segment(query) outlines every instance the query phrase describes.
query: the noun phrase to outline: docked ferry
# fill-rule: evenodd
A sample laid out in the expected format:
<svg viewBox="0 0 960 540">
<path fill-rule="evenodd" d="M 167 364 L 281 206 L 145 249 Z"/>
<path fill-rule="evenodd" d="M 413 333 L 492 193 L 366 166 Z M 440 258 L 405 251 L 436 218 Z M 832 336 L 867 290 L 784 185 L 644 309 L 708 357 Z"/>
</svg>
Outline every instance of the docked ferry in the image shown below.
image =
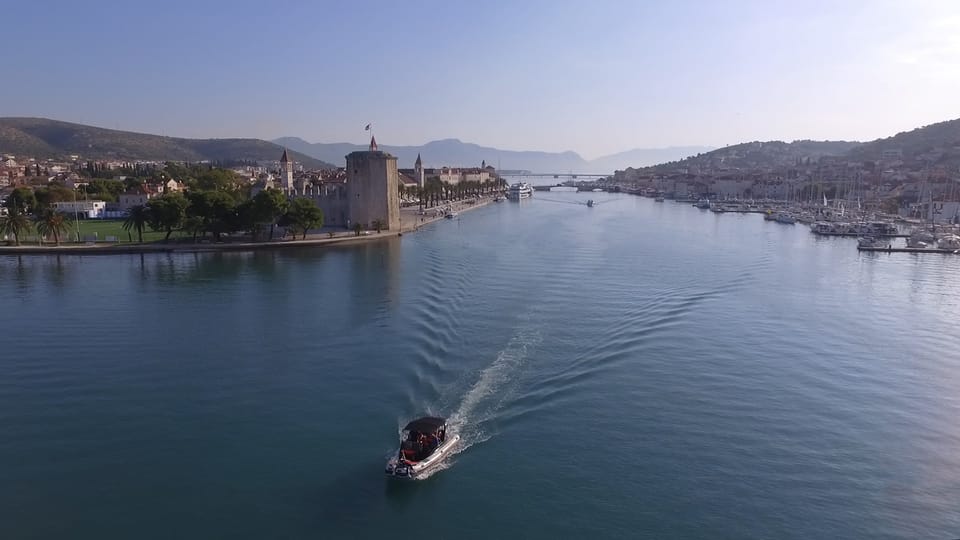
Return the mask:
<svg viewBox="0 0 960 540">
<path fill-rule="evenodd" d="M 523 182 L 515 183 L 510 186 L 507 193 L 507 197 L 512 200 L 519 200 L 532 197 L 533 193 L 533 189 L 530 184 Z"/>
</svg>

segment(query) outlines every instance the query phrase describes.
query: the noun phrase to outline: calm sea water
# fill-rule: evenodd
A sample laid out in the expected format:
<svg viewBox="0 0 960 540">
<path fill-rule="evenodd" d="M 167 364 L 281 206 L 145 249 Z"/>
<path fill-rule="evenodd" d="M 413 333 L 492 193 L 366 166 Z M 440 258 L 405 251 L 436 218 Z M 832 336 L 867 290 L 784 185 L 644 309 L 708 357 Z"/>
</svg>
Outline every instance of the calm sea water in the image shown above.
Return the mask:
<svg viewBox="0 0 960 540">
<path fill-rule="evenodd" d="M 858 253 L 852 240 L 815 238 L 805 227 L 765 222 L 757 215 L 716 215 L 682 205 L 620 195 L 542 193 L 529 202 L 492 205 L 391 240 L 348 248 L 254 253 L 0 259 L 0 539 L 375 538 L 413 534 L 434 538 L 960 538 L 960 257 Z M 466 442 L 446 468 L 421 481 L 400 483 L 383 479 L 382 467 L 405 420 L 426 413 L 449 415 Z"/>
</svg>

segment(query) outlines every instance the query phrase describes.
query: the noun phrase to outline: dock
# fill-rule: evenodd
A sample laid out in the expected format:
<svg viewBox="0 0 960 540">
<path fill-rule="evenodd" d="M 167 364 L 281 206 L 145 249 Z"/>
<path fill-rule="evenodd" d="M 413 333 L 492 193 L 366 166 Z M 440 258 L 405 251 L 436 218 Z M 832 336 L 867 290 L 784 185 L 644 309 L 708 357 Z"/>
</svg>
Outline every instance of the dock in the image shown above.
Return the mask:
<svg viewBox="0 0 960 540">
<path fill-rule="evenodd" d="M 869 236 L 888 238 L 908 238 L 912 235 L 899 233 L 897 234 L 879 234 L 857 233 L 834 233 L 818 232 L 814 230 L 810 231 L 820 236 L 856 237 Z M 923 249 L 919 248 L 909 248 L 912 249 Z"/>
<path fill-rule="evenodd" d="M 914 248 L 904 247 L 900 248 L 892 247 L 870 247 L 858 246 L 858 251 L 897 253 L 927 253 L 950 254 L 958 254 L 959 250 L 955 250 L 935 248 Z"/>
</svg>

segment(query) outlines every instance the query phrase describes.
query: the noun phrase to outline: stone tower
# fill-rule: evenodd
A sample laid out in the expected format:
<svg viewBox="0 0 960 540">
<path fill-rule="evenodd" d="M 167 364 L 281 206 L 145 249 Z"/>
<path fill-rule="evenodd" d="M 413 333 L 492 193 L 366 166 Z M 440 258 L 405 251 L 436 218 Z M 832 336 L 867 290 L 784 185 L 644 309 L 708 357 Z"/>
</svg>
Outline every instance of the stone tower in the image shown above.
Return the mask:
<svg viewBox="0 0 960 540">
<path fill-rule="evenodd" d="M 414 168 L 415 174 L 415 178 L 420 188 L 424 188 L 425 184 L 425 180 L 424 171 L 420 154 L 418 153 Z"/>
<path fill-rule="evenodd" d="M 368 228 L 373 228 L 372 222 L 380 219 L 388 230 L 400 230 L 399 179 L 397 167 L 397 158 L 387 153 L 378 150 L 375 140 L 372 136 L 368 151 L 353 152 L 346 156 L 348 211 L 350 226 L 356 223 Z"/>
<path fill-rule="evenodd" d="M 294 191 L 293 162 L 289 160 L 287 151 L 285 148 L 280 161 L 281 188 L 283 192 L 288 194 Z"/>
</svg>

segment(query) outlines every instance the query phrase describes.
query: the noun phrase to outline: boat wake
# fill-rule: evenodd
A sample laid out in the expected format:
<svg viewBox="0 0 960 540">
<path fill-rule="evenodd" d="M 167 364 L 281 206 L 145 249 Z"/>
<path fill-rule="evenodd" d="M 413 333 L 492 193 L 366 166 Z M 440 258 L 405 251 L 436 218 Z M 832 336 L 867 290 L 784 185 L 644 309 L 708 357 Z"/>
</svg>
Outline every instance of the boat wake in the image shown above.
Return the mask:
<svg viewBox="0 0 960 540">
<path fill-rule="evenodd" d="M 481 370 L 477 380 L 462 398 L 458 407 L 448 420 L 449 431 L 459 434 L 461 439 L 451 452 L 449 458 L 417 478 L 424 479 L 453 465 L 453 457 L 473 446 L 489 440 L 493 434 L 490 430 L 490 422 L 495 419 L 502 406 L 513 395 L 519 383 L 518 373 L 535 348 L 541 343 L 542 337 L 538 328 L 525 328 L 515 333 L 504 349 L 499 352 L 493 363 Z"/>
</svg>

